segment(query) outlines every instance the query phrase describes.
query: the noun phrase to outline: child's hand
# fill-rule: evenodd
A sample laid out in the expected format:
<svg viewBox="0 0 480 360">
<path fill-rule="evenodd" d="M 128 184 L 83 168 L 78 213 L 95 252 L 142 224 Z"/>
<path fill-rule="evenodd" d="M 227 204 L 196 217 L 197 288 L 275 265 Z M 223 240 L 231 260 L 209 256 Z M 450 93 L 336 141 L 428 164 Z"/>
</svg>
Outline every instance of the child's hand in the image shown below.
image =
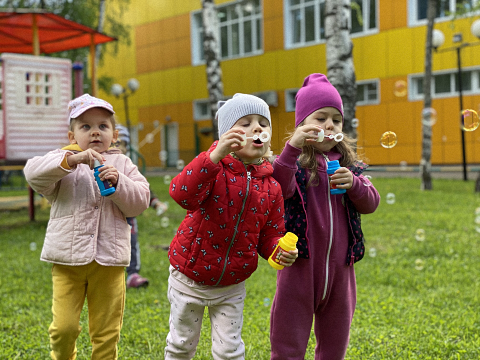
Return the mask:
<svg viewBox="0 0 480 360">
<path fill-rule="evenodd" d="M 217 147 L 210 153 L 210 158 L 214 163 L 218 163 L 222 159 L 233 151 L 237 151 L 243 148 L 241 145 L 243 138 L 241 135 L 246 133 L 244 131 L 237 128 L 238 129 L 231 129 L 223 134 L 218 141 Z"/>
<path fill-rule="evenodd" d="M 318 134 L 322 128 L 316 125 L 306 125 L 302 126 L 298 126 L 295 130 L 293 135 L 289 141 L 290 145 L 291 145 L 297 148 L 301 148 L 308 143 L 312 143 L 316 142 L 318 138 Z"/>
<path fill-rule="evenodd" d="M 100 168 L 99 177 L 101 181 L 108 180 L 114 185 L 116 185 L 118 180 L 118 175 L 119 177 L 118 170 L 112 165 L 104 165 L 104 166 Z"/>
<path fill-rule="evenodd" d="M 346 189 L 346 190 L 350 189 L 353 185 L 353 176 L 352 172 L 348 169 L 344 167 L 342 167 L 335 171 L 335 172 L 331 177 L 331 182 L 336 185 L 337 188 L 342 189 Z"/>
<path fill-rule="evenodd" d="M 282 256 L 281 254 L 279 264 L 287 267 L 288 267 L 292 266 L 298 256 L 298 249 L 292 250 L 287 252 L 282 249 Z"/>
<path fill-rule="evenodd" d="M 67 162 L 70 167 L 73 167 L 79 164 L 85 164 L 89 166 L 91 170 L 92 169 L 94 168 L 94 160 L 96 159 L 100 161 L 100 163 L 103 163 L 106 159 L 101 154 L 96 151 L 92 149 L 88 149 L 84 151 L 79 153 L 67 156 Z"/>
</svg>

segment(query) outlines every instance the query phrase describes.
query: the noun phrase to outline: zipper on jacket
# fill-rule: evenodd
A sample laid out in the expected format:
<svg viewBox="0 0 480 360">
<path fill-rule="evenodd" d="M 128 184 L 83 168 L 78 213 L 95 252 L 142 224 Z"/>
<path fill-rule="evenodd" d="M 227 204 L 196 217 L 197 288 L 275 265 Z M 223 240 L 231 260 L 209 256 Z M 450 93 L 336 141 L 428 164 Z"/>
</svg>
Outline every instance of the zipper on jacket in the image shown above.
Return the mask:
<svg viewBox="0 0 480 360">
<path fill-rule="evenodd" d="M 234 229 L 234 232 L 229 245 L 224 261 L 224 266 L 221 274 L 218 281 L 217 282 L 214 286 L 218 285 L 221 280 L 222 279 L 226 269 L 226 267 L 228 263 L 228 259 L 229 253 L 233 245 L 236 235 L 238 231 L 238 226 L 239 224 L 244 211 L 246 201 L 249 193 L 249 189 L 251 178 L 251 174 L 248 170 L 247 173 L 247 180 L 246 193 L 243 202 L 241 210 L 238 217 L 236 225 Z M 246 165 L 245 168 L 247 168 Z"/>
<path fill-rule="evenodd" d="M 329 272 L 329 261 L 330 253 L 332 245 L 333 237 L 333 220 L 332 207 L 331 200 L 330 189 L 327 189 L 328 202 L 329 206 L 330 222 L 330 230 L 329 243 L 326 260 L 325 284 L 324 291 L 322 298 L 322 300 L 324 300 L 326 296 L 328 286 Z M 327 166 L 327 161 L 325 158 L 325 162 Z M 328 178 L 328 173 L 327 176 Z"/>
</svg>

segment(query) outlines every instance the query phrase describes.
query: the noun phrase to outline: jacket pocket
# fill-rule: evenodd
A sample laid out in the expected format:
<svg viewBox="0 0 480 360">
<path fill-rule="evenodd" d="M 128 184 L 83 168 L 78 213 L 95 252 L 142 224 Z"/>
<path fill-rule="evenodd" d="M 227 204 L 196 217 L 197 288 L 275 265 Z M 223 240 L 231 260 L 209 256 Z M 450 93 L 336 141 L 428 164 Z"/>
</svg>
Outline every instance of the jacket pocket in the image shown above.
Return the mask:
<svg viewBox="0 0 480 360">
<path fill-rule="evenodd" d="M 64 263 L 68 263 L 72 262 L 72 249 L 74 233 L 74 218 L 72 214 L 61 218 L 50 219 L 48 223 L 46 235 L 41 256 L 44 260 Z"/>
</svg>

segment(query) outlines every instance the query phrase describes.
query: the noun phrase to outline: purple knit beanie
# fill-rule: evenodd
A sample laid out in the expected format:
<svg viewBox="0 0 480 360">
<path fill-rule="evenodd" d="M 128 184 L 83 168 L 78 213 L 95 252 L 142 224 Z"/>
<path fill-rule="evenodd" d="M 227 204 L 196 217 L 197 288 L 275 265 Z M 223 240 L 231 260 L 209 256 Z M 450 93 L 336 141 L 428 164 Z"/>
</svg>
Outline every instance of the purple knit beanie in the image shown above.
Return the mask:
<svg viewBox="0 0 480 360">
<path fill-rule="evenodd" d="M 302 86 L 299 90 L 296 95 L 295 120 L 295 127 L 296 127 L 311 114 L 317 110 L 326 107 L 332 107 L 337 109 L 342 115 L 342 124 L 344 120 L 343 105 L 341 97 L 335 87 L 330 83 L 325 75 L 319 73 L 315 73 L 306 77 Z"/>
</svg>

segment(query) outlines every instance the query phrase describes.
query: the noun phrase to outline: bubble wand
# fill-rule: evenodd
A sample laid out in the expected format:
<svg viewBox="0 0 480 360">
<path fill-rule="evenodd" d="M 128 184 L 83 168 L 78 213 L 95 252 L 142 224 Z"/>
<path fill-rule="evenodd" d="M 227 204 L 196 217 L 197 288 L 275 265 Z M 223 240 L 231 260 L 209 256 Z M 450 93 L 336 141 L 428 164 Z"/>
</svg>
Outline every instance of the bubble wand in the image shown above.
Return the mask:
<svg viewBox="0 0 480 360">
<path fill-rule="evenodd" d="M 317 142 L 323 142 L 323 141 L 325 137 L 336 141 L 337 142 L 341 142 L 344 138 L 344 134 L 342 133 L 338 133 L 334 135 L 333 134 L 327 135 L 324 134 L 324 130 L 322 128 L 318 134 Z"/>
<path fill-rule="evenodd" d="M 270 133 L 264 131 L 258 135 L 256 134 L 251 137 L 246 137 L 246 134 L 242 134 L 240 135 L 244 138 L 243 139 L 241 143 L 241 146 L 245 146 L 246 144 L 246 140 L 249 139 L 253 139 L 253 141 L 259 140 L 263 143 L 265 143 L 269 141 L 271 136 L 270 137 Z"/>
</svg>

